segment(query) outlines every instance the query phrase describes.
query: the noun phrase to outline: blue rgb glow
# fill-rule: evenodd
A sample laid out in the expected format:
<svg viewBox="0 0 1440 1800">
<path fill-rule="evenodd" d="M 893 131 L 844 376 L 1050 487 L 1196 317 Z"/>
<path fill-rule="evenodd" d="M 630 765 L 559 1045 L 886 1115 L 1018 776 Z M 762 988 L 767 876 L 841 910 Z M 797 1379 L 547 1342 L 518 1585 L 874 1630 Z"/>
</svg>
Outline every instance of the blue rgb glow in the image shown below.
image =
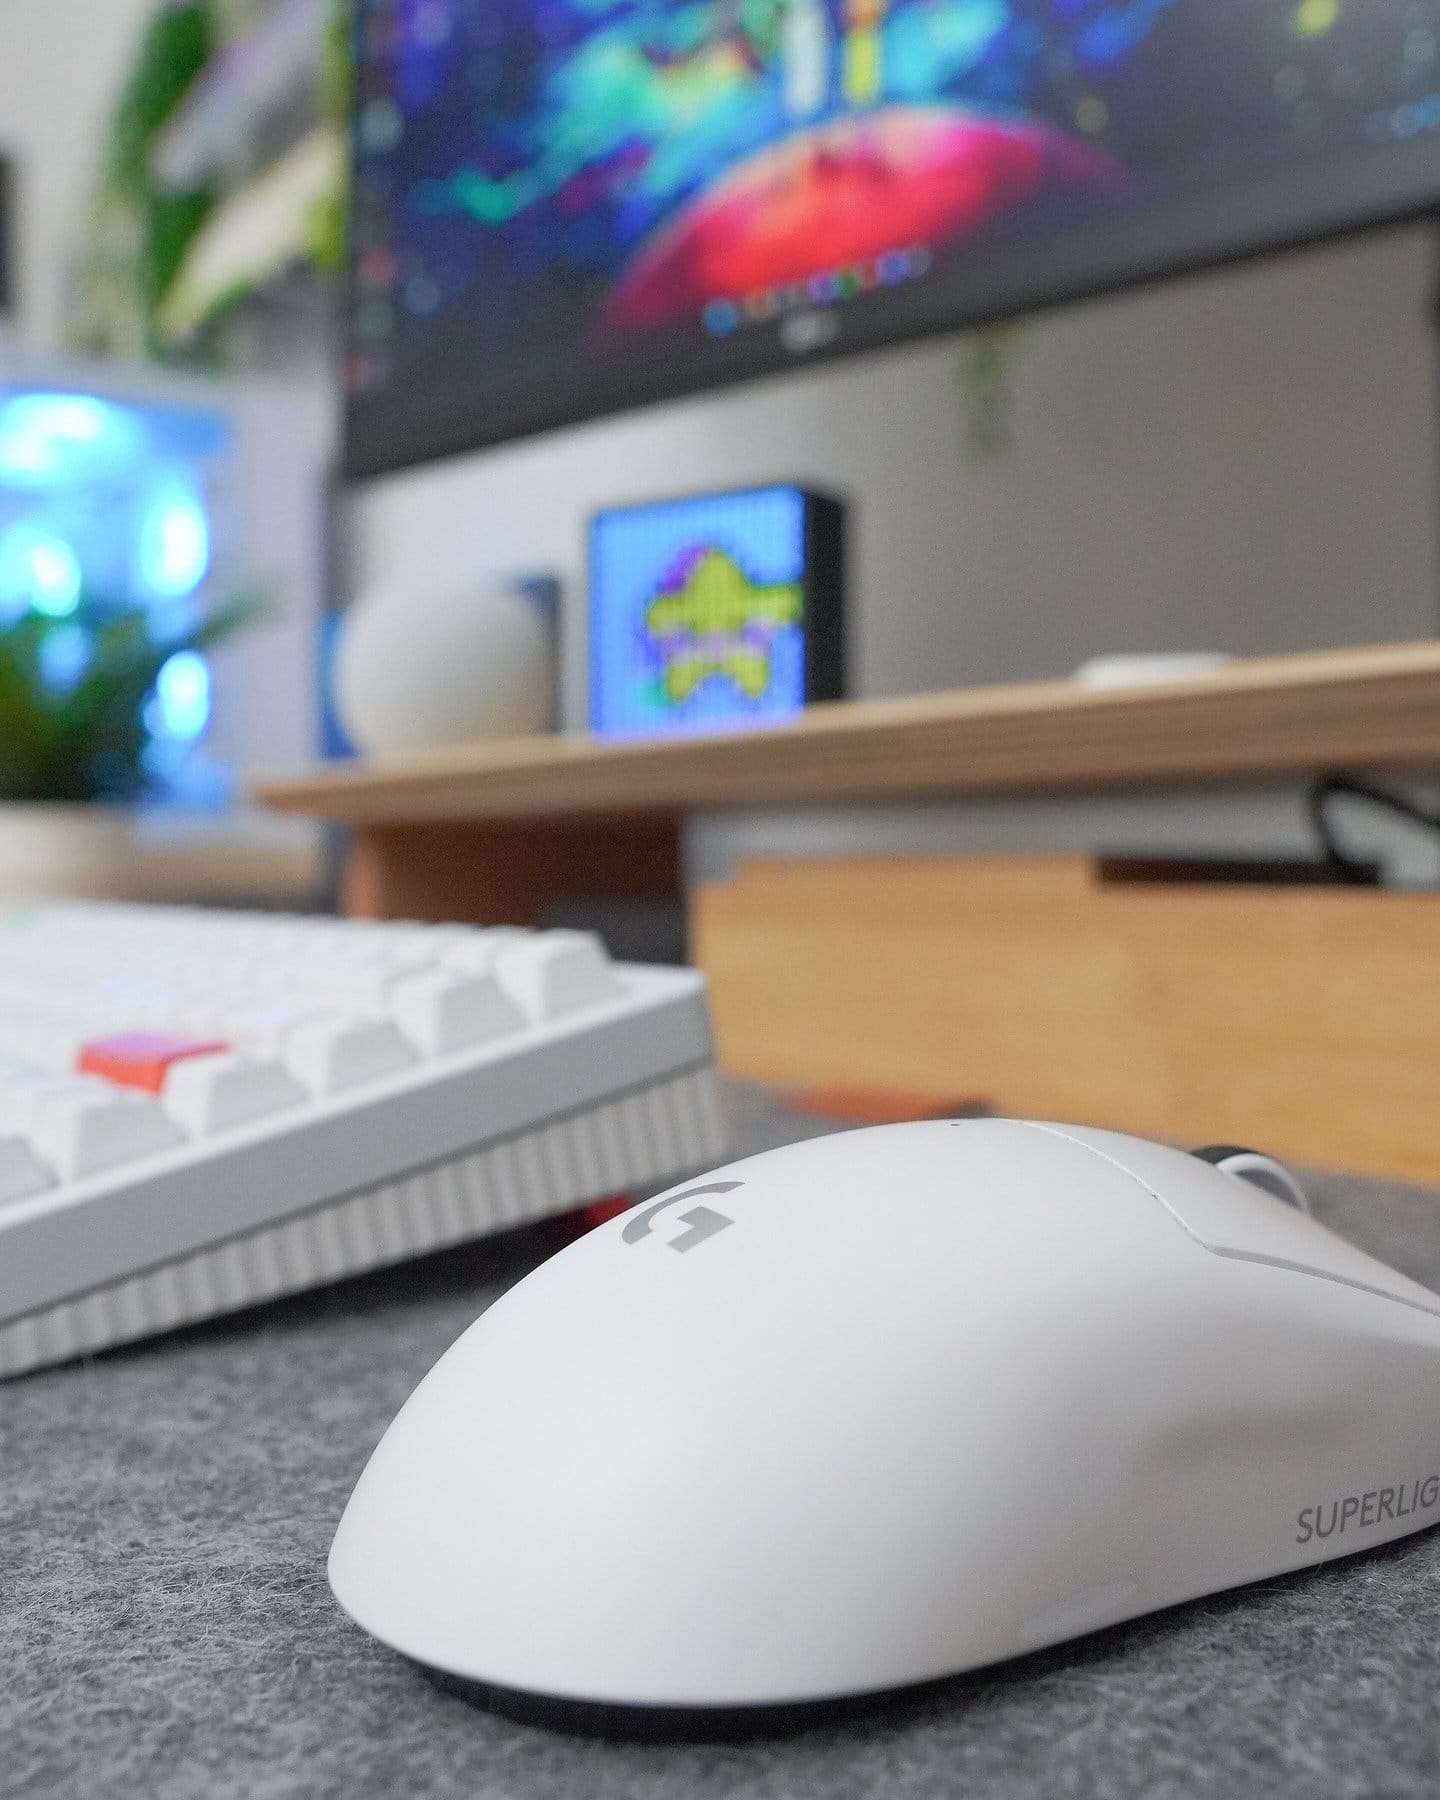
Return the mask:
<svg viewBox="0 0 1440 1800">
<path fill-rule="evenodd" d="M 34 609 L 54 618 L 69 617 L 78 606 L 82 583 L 79 561 L 70 545 L 60 538 L 40 539 L 30 547 L 27 559 L 31 585 L 31 603 Z"/>
<path fill-rule="evenodd" d="M 0 608 L 12 613 L 30 608 L 50 618 L 66 618 L 75 612 L 81 597 L 83 578 L 80 562 L 72 545 L 64 538 L 22 521 L 0 534 Z"/>
<path fill-rule="evenodd" d="M 87 394 L 47 393 L 18 393 L 0 401 L 0 482 L 48 488 L 64 482 L 89 479 L 123 470 L 145 454 L 145 431 L 139 417 L 128 408 Z"/>
<path fill-rule="evenodd" d="M 35 651 L 35 682 L 50 695 L 66 696 L 84 679 L 108 630 L 127 621 L 140 625 L 152 645 L 182 640 L 205 609 L 199 593 L 215 559 L 210 497 L 232 439 L 228 419 L 214 407 L 156 399 L 112 397 L 33 383 L 24 387 L 0 382 L 0 631 L 12 630 L 28 613 Z M 212 711 L 212 674 L 203 655 L 186 649 L 169 654 L 143 704 L 147 769 L 156 792 L 198 792 L 190 751 L 206 730 Z"/>
<path fill-rule="evenodd" d="M 40 676 L 45 688 L 54 693 L 67 693 L 75 687 L 89 666 L 91 655 L 91 638 L 82 626 L 72 623 L 62 625 L 48 632 L 41 643 L 39 655 Z"/>
<path fill-rule="evenodd" d="M 194 490 L 177 482 L 163 490 L 145 511 L 139 538 L 139 581 L 147 594 L 157 599 L 179 599 L 193 592 L 205 575 L 210 557 L 209 528 L 204 510 Z"/>
<path fill-rule="evenodd" d="M 186 599 L 197 591 L 212 566 L 212 528 L 207 506 L 207 479 L 214 458 L 228 447 L 229 427 L 224 415 L 212 408 L 37 388 L 8 388 L 0 383 L 0 606 L 11 612 L 28 607 L 52 617 L 67 617 L 79 607 L 146 609 Z"/>
<path fill-rule="evenodd" d="M 193 651 L 181 651 L 170 657 L 163 665 L 157 678 L 153 699 L 147 711 L 147 721 L 157 736 L 184 743 L 192 742 L 202 735 L 209 721 L 211 709 L 211 680 L 209 668 L 203 656 Z"/>
</svg>

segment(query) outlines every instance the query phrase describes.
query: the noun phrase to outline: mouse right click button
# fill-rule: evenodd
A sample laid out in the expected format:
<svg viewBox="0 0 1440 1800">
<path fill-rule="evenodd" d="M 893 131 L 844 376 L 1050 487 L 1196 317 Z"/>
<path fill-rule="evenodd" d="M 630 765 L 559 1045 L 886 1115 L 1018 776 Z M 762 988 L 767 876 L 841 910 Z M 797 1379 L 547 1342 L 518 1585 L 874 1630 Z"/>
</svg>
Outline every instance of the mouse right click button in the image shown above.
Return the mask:
<svg viewBox="0 0 1440 1800">
<path fill-rule="evenodd" d="M 1192 1238 L 1215 1254 L 1282 1266 L 1378 1292 L 1440 1313 L 1440 1297 L 1356 1248 L 1297 1207 L 1211 1165 L 1177 1150 L 1108 1132 L 1075 1131 L 1071 1134 L 1136 1176 Z"/>
</svg>

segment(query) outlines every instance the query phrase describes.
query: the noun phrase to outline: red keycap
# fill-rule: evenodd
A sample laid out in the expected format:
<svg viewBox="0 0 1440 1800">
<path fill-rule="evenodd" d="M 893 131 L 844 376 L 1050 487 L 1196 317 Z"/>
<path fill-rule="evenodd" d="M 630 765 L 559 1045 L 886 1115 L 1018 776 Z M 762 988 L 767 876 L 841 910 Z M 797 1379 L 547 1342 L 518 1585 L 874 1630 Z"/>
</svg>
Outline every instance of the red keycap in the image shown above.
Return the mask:
<svg viewBox="0 0 1440 1800">
<path fill-rule="evenodd" d="M 557 1230 L 568 1239 L 579 1236 L 629 1210 L 634 1198 L 627 1194 L 616 1194 L 599 1198 L 564 1215 L 556 1223 Z"/>
<path fill-rule="evenodd" d="M 198 1039 L 167 1032 L 138 1031 L 117 1034 L 94 1040 L 84 1045 L 75 1060 L 79 1072 L 97 1075 L 117 1084 L 154 1093 L 161 1092 L 167 1071 L 173 1063 L 186 1058 L 228 1050 L 229 1045 L 223 1041 Z"/>
</svg>

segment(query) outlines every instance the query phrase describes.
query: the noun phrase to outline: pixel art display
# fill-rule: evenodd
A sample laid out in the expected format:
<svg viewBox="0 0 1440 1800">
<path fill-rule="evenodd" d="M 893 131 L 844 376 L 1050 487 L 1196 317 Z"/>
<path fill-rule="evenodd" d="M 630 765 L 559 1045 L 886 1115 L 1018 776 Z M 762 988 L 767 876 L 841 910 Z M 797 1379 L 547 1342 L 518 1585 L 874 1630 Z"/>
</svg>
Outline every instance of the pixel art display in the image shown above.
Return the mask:
<svg viewBox="0 0 1440 1800">
<path fill-rule="evenodd" d="M 753 370 L 853 331 L 870 340 L 1004 302 L 1011 256 L 1014 297 L 1149 266 L 1125 233 L 1203 196 L 1240 197 L 1297 171 L 1362 167 L 1374 210 L 1402 155 L 1440 140 L 1440 0 L 358 0 L 352 296 L 347 377 L 361 460 L 382 458 L 381 425 L 400 441 L 444 413 L 480 439 Z M 1205 254 L 1218 254 L 1239 205 L 1206 216 Z M 1268 232 L 1283 237 L 1287 217 L 1269 189 Z M 1149 260 L 1183 259 L 1184 243 L 1164 237 Z"/>
<path fill-rule="evenodd" d="M 807 699 L 807 495 L 792 486 L 684 499 L 602 513 L 592 524 L 590 578 L 591 726 L 606 736 L 638 736 L 776 722 L 798 711 Z"/>
</svg>

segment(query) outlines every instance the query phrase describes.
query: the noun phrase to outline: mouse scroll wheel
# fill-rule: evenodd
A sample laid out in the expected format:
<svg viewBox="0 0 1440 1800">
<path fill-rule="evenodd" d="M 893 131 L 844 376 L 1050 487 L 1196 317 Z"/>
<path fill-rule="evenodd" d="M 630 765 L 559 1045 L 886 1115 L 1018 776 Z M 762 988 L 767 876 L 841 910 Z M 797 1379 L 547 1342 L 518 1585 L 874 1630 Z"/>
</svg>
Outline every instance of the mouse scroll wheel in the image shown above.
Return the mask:
<svg viewBox="0 0 1440 1800">
<path fill-rule="evenodd" d="M 1306 1194 L 1292 1173 L 1280 1163 L 1261 1153 L 1244 1147 L 1231 1145 L 1215 1145 L 1198 1148 L 1190 1153 L 1196 1157 L 1288 1204 L 1307 1214 L 1312 1211 Z"/>
</svg>

